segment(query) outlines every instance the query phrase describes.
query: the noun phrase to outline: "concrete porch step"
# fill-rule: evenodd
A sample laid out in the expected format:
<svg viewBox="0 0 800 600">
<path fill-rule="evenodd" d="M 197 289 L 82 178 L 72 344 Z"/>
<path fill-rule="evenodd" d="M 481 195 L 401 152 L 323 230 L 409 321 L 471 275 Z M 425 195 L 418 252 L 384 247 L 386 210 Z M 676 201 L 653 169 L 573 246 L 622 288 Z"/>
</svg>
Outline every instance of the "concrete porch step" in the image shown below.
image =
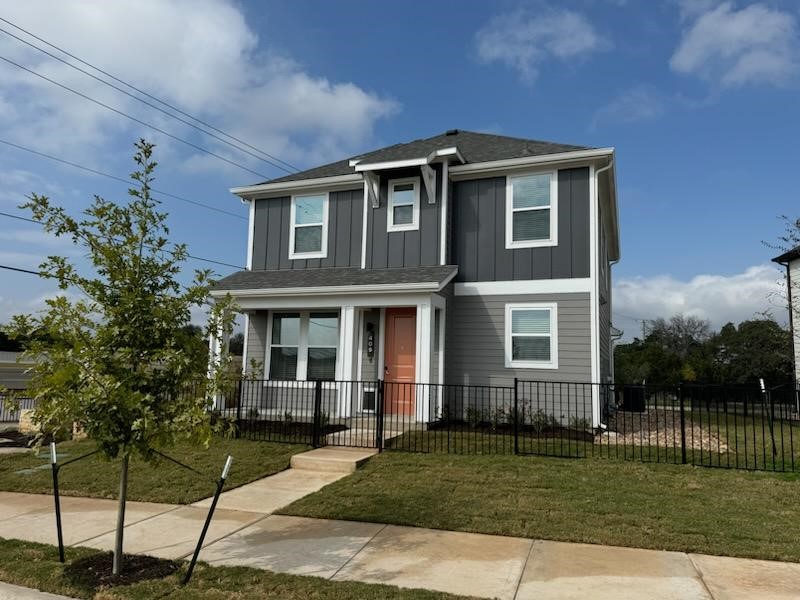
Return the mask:
<svg viewBox="0 0 800 600">
<path fill-rule="evenodd" d="M 316 449 L 292 456 L 290 465 L 294 469 L 298 469 L 322 472 L 341 473 L 352 473 L 372 456 L 378 453 L 376 449 L 347 448 L 336 448 L 326 447 Z"/>
</svg>

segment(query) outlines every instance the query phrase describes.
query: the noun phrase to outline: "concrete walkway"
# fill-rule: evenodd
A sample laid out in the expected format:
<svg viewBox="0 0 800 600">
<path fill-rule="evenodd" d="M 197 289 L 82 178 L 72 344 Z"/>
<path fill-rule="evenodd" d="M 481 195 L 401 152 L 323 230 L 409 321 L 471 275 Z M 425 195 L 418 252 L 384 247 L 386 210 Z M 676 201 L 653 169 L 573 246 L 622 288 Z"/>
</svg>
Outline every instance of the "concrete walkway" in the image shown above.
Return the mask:
<svg viewBox="0 0 800 600">
<path fill-rule="evenodd" d="M 506 600 L 547 599 L 638 600 L 784 600 L 800 598 L 800 564 L 750 560 L 670 552 L 545 541 L 367 523 L 303 518 L 270 514 L 274 510 L 346 474 L 340 472 L 306 471 L 295 468 L 223 494 L 200 558 L 213 565 L 237 565 L 326 578 L 388 584 Z M 176 559 L 186 558 L 192 552 L 207 512 L 207 500 L 190 506 L 128 502 L 125 551 Z M 0 536 L 55 544 L 55 533 L 52 497 L 0 492 Z M 62 510 L 66 544 L 108 549 L 112 546 L 116 501 L 63 497 Z"/>
</svg>

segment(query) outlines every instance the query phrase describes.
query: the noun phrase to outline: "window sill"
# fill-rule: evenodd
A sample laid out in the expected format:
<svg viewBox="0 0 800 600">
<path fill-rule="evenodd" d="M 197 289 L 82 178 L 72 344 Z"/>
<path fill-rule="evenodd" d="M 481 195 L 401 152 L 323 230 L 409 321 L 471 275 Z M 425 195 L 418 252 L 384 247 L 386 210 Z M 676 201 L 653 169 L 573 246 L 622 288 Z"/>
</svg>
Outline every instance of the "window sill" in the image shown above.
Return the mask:
<svg viewBox="0 0 800 600">
<path fill-rule="evenodd" d="M 289 253 L 289 260 L 317 259 L 318 258 L 327 258 L 327 252 L 314 252 L 312 253 Z"/>
<path fill-rule="evenodd" d="M 558 362 L 548 362 L 546 363 L 542 362 L 520 361 L 511 361 L 505 360 L 505 368 L 518 369 L 558 369 Z"/>
<path fill-rule="evenodd" d="M 521 241 L 506 243 L 506 249 L 512 250 L 515 249 L 534 248 L 541 247 L 553 247 L 558 245 L 557 240 L 536 240 L 534 241 Z"/>
<path fill-rule="evenodd" d="M 387 226 L 387 233 L 395 232 L 418 231 L 420 227 L 416 224 L 409 225 L 391 225 Z"/>
</svg>

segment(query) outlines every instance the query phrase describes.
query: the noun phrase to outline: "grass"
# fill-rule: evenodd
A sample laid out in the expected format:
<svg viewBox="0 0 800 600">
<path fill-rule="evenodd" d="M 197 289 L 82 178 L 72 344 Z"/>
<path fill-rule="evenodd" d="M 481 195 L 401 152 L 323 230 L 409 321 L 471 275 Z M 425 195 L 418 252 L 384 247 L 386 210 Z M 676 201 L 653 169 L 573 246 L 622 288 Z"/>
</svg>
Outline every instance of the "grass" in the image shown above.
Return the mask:
<svg viewBox="0 0 800 600">
<path fill-rule="evenodd" d="M 218 478 L 227 455 L 235 457 L 225 489 L 230 489 L 288 468 L 292 454 L 308 450 L 309 446 L 247 441 L 248 440 L 215 438 L 207 450 L 182 444 L 163 452 L 200 472 L 199 474 L 162 459 L 156 467 L 135 459 L 130 464 L 128 500 L 184 504 L 194 502 L 212 495 L 214 491 L 214 481 Z M 108 461 L 96 455 L 63 467 L 59 474 L 59 486 L 61 495 L 100 498 L 116 498 L 118 494 L 119 461 Z M 52 477 L 49 465 L 49 454 L 44 448 L 38 456 L 31 453 L 0 456 L 0 491 L 36 493 L 52 493 Z M 93 442 L 85 440 L 58 444 L 60 460 L 70 460 L 94 450 Z"/>
<path fill-rule="evenodd" d="M 578 459 L 502 456 L 467 456 L 386 452 L 370 460 L 360 471 L 278 511 L 290 515 L 376 522 L 542 539 L 636 547 L 800 562 L 800 542 L 796 534 L 800 526 L 800 513 L 796 508 L 800 482 L 797 474 L 771 474 L 686 466 L 647 464 L 592 458 Z"/>
<path fill-rule="evenodd" d="M 65 565 L 59 564 L 56 547 L 34 543 L 0 538 L 0 580 L 14 584 L 78 598 L 105 600 L 148 600 L 152 598 L 190 600 L 219 600 L 233 598 L 240 600 L 274 599 L 287 600 L 444 600 L 462 598 L 458 596 L 421 590 L 405 590 L 393 586 L 347 582 L 332 582 L 321 578 L 280 574 L 245 567 L 212 567 L 199 563 L 189 584 L 184 587 L 179 584 L 185 570 L 185 565 L 175 575 L 127 585 L 98 587 L 65 574 Z M 97 554 L 97 550 L 85 548 L 69 548 L 67 566 Z"/>
</svg>

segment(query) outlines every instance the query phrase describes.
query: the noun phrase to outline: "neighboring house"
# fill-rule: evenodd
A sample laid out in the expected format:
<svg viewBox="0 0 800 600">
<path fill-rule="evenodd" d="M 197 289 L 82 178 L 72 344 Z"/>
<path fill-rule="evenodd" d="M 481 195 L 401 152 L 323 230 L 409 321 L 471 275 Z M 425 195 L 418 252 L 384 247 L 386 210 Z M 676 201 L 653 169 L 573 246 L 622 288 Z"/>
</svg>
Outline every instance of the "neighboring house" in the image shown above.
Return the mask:
<svg viewBox="0 0 800 600">
<path fill-rule="evenodd" d="M 787 295 L 789 310 L 789 319 L 790 327 L 793 343 L 793 349 L 795 368 L 795 381 L 800 382 L 800 261 L 800 246 L 799 246 L 773 259 L 773 261 L 786 267 Z"/>
<path fill-rule="evenodd" d="M 27 389 L 30 379 L 30 375 L 26 372 L 33 364 L 32 360 L 26 359 L 20 360 L 21 352 L 0 351 L 0 388 L 5 388 L 11 390 L 18 390 Z"/>
<path fill-rule="evenodd" d="M 250 206 L 247 269 L 220 280 L 212 295 L 232 294 L 246 315 L 245 364 L 253 360 L 263 364 L 263 377 L 269 380 L 369 380 L 502 386 L 513 385 L 514 379 L 570 382 L 606 382 L 613 379 L 611 327 L 611 267 L 620 257 L 613 148 L 585 147 L 455 130 L 434 137 L 400 144 L 263 183 L 231 190 Z M 421 394 L 412 409 L 418 421 L 428 421 L 441 413 L 441 395 Z M 595 425 L 599 423 L 599 397 L 595 388 L 591 411 Z"/>
</svg>

